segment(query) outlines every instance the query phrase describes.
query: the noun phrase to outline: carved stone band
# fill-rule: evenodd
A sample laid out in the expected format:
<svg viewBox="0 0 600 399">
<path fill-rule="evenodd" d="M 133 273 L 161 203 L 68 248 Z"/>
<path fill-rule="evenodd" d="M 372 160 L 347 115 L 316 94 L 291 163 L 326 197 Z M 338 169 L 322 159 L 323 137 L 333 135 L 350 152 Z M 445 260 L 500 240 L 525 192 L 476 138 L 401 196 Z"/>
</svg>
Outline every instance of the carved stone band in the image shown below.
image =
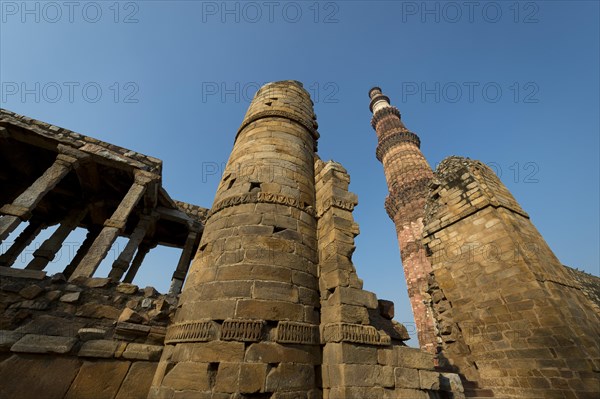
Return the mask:
<svg viewBox="0 0 600 399">
<path fill-rule="evenodd" d="M 265 322 L 261 320 L 237 320 L 231 319 L 223 321 L 220 338 L 222 340 L 231 340 L 247 342 L 256 342 L 260 340 L 262 336 L 262 329 L 265 324 Z"/>
<path fill-rule="evenodd" d="M 195 342 L 204 342 L 216 340 L 231 341 L 254 342 L 259 342 L 263 338 L 263 328 L 266 323 L 262 320 L 234 319 L 228 319 L 223 321 L 222 325 L 212 320 L 199 320 L 174 324 L 167 328 L 165 340 L 165 344 L 188 343 Z M 276 327 L 275 341 L 279 343 L 284 343 L 318 345 L 320 342 L 319 327 L 315 325 L 304 323 L 284 321 L 280 321 Z"/>
<path fill-rule="evenodd" d="M 323 206 L 318 209 L 317 213 L 317 217 L 321 217 L 324 213 L 332 207 L 334 207 L 349 211 L 353 211 L 357 203 L 337 198 L 330 198 L 323 202 Z"/>
<path fill-rule="evenodd" d="M 219 325 L 215 322 L 211 320 L 199 320 L 201 321 L 196 321 L 172 324 L 172 325 L 168 327 L 165 339 L 165 344 L 173 344 L 183 342 L 204 342 L 213 340 L 218 338 L 219 329 Z"/>
<path fill-rule="evenodd" d="M 285 195 L 266 192 L 259 192 L 257 193 L 250 193 L 229 197 L 222 200 L 213 206 L 208 214 L 208 218 L 222 210 L 229 207 L 238 205 L 254 203 L 268 203 L 291 206 L 305 212 L 314 217 L 316 215 L 313 207 L 293 197 Z"/>
<path fill-rule="evenodd" d="M 322 340 L 323 344 L 330 342 L 351 342 L 372 345 L 379 345 L 386 346 L 391 344 L 391 340 L 390 336 L 372 326 L 346 323 L 334 323 L 332 324 L 328 324 L 323 327 Z"/>
<path fill-rule="evenodd" d="M 316 345 L 320 344 L 319 327 L 315 325 L 297 322 L 281 321 L 277 327 L 276 342 L 281 343 L 303 344 Z"/>
</svg>

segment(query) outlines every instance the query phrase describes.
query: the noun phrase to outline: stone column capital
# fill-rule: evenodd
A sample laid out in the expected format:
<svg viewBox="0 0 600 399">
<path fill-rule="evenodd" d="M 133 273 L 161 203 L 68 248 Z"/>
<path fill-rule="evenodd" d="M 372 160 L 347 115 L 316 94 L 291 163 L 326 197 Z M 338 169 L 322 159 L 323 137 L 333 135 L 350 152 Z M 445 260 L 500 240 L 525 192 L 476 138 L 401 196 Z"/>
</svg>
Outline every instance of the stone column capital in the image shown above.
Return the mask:
<svg viewBox="0 0 600 399">
<path fill-rule="evenodd" d="M 160 176 L 156 174 L 142 170 L 136 169 L 134 172 L 134 180 L 136 184 L 144 185 L 144 186 L 149 184 L 153 182 L 157 182 L 160 180 Z"/>
<path fill-rule="evenodd" d="M 72 147 L 60 144 L 56 147 L 59 153 L 56 160 L 65 166 L 70 167 L 74 169 L 78 167 L 80 163 L 85 161 L 90 158 L 90 154 L 84 152 Z"/>
</svg>

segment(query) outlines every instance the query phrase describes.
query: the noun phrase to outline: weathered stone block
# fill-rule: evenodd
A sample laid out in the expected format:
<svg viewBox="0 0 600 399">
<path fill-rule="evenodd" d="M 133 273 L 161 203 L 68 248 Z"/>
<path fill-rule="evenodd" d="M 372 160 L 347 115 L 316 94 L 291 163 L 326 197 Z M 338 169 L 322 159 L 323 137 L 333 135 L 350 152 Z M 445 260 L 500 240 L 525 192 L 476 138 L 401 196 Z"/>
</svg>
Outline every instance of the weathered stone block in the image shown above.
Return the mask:
<svg viewBox="0 0 600 399">
<path fill-rule="evenodd" d="M 84 362 L 64 399 L 79 399 L 83 398 L 106 399 L 113 399 L 117 393 L 126 375 L 130 365 L 130 361 L 116 361 L 112 360 L 108 361 Z"/>
<path fill-rule="evenodd" d="M 321 319 L 322 323 L 337 323 L 341 322 L 359 324 L 369 324 L 369 316 L 367 308 L 363 306 L 347 305 L 334 305 L 332 306 L 323 306 L 321 310 Z"/>
<path fill-rule="evenodd" d="M 283 320 L 302 321 L 304 312 L 303 306 L 299 304 L 295 304 L 287 302 L 259 300 L 239 300 L 236 309 L 236 317 L 243 318 L 254 318 L 268 320 Z"/>
<path fill-rule="evenodd" d="M 121 313 L 118 319 L 118 322 L 133 323 L 141 323 L 144 321 L 143 317 L 130 308 L 125 308 Z"/>
<path fill-rule="evenodd" d="M 42 271 L 33 270 L 25 269 L 19 269 L 10 267 L 0 267 L 0 276 L 13 277 L 29 278 L 39 280 L 43 280 L 46 276 L 46 272 Z"/>
<path fill-rule="evenodd" d="M 407 389 L 397 388 L 393 390 L 385 390 L 383 397 L 383 399 L 429 399 L 432 397 L 428 393 L 422 390 L 414 389 Z"/>
<path fill-rule="evenodd" d="M 122 356 L 127 359 L 141 360 L 158 361 L 160 358 L 163 348 L 162 346 L 152 345 L 139 344 L 135 343 L 128 344 L 126 349 Z"/>
<path fill-rule="evenodd" d="M 176 364 L 166 375 L 161 384 L 166 387 L 171 387 L 178 390 L 205 391 L 211 390 L 208 372 L 208 363 L 188 362 L 182 362 Z"/>
<path fill-rule="evenodd" d="M 78 353 L 78 356 L 85 357 L 113 358 L 118 346 L 119 345 L 117 341 L 109 340 L 92 340 L 84 343 Z"/>
<path fill-rule="evenodd" d="M 268 342 L 262 342 L 260 343 L 252 344 L 245 353 L 245 362 L 276 363 L 284 362 L 291 363 L 317 364 L 320 359 L 319 351 L 318 348 L 311 348 L 292 345 L 285 345 Z"/>
<path fill-rule="evenodd" d="M 258 299 L 285 301 L 297 303 L 298 301 L 298 288 L 291 284 L 287 283 L 268 281 L 255 281 L 252 293 L 252 297 Z"/>
<path fill-rule="evenodd" d="M 315 385 L 315 379 L 314 366 L 304 364 L 280 363 L 277 367 L 272 369 L 267 376 L 265 390 L 269 392 L 297 390 L 304 390 Z"/>
<path fill-rule="evenodd" d="M 394 304 L 392 301 L 384 300 L 378 300 L 378 306 L 380 315 L 385 318 L 391 321 L 394 317 Z"/>
<path fill-rule="evenodd" d="M 102 288 L 107 286 L 112 282 L 112 278 L 107 278 L 91 277 L 93 278 L 89 278 L 85 281 L 84 285 L 90 288 Z"/>
<path fill-rule="evenodd" d="M 344 304 L 360 306 L 364 306 L 369 309 L 376 309 L 378 305 L 376 295 L 370 292 L 349 287 L 337 287 L 332 295 L 328 298 L 327 303 L 329 305 L 340 305 Z"/>
<path fill-rule="evenodd" d="M 78 308 L 76 316 L 80 316 L 94 318 L 98 318 L 117 319 L 120 313 L 119 309 L 108 305 L 104 305 L 95 303 L 86 303 Z"/>
<path fill-rule="evenodd" d="M 40 294 L 44 292 L 44 289 L 37 285 L 34 284 L 27 287 L 26 287 L 19 291 L 19 295 L 26 299 L 33 299 L 40 295 Z"/>
<path fill-rule="evenodd" d="M 395 355 L 394 364 L 396 366 L 421 369 L 426 370 L 433 370 L 434 366 L 433 356 L 432 354 L 416 348 L 414 348 L 395 346 L 394 351 Z"/>
<path fill-rule="evenodd" d="M 357 344 L 341 343 L 329 343 L 323 347 L 323 363 L 332 364 L 340 364 L 344 363 L 351 364 L 377 364 L 377 348 L 369 346 L 362 346 Z"/>
<path fill-rule="evenodd" d="M 78 372 L 81 364 L 81 360 L 71 357 L 41 356 L 23 355 L 14 355 L 0 363 L 0 398 L 30 399 L 49 398 L 63 398 Z"/>
<path fill-rule="evenodd" d="M 214 362 L 231 362 L 242 361 L 244 357 L 244 343 L 233 341 L 210 341 L 210 342 L 191 344 L 181 344 L 176 346 L 173 353 L 173 360 L 178 361 L 196 361 L 205 363 Z"/>
<path fill-rule="evenodd" d="M 79 329 L 84 326 L 84 322 L 80 320 L 74 319 L 74 320 L 61 317 L 58 317 L 45 314 L 37 317 L 30 322 L 23 326 L 15 330 L 22 333 L 31 334 L 50 335 L 70 337 L 75 337 Z"/>
<path fill-rule="evenodd" d="M 13 345 L 10 350 L 13 352 L 40 353 L 54 353 L 61 354 L 68 353 L 73 347 L 78 340 L 75 338 L 67 337 L 51 336 L 31 334 L 27 334 Z"/>
<path fill-rule="evenodd" d="M 122 293 L 130 295 L 132 294 L 136 294 L 139 288 L 138 286 L 133 284 L 127 283 L 121 283 L 116 287 L 116 291 Z"/>
<path fill-rule="evenodd" d="M 420 388 L 428 390 L 440 390 L 440 374 L 436 372 L 432 371 L 423 370 L 419 370 L 419 380 Z"/>
<path fill-rule="evenodd" d="M 419 371 L 416 369 L 400 367 L 396 367 L 394 370 L 395 378 L 395 386 L 398 388 L 411 388 L 418 389 L 422 386 L 420 384 Z"/>
<path fill-rule="evenodd" d="M 153 376 L 157 366 L 157 363 L 153 362 L 134 362 L 131 366 L 121 386 L 115 399 L 147 399 L 148 393 Z"/>
<path fill-rule="evenodd" d="M 71 292 L 73 293 L 68 293 L 63 295 L 60 297 L 60 301 L 66 303 L 72 303 L 76 302 L 80 299 L 81 293 L 82 292 Z"/>
<path fill-rule="evenodd" d="M 217 373 L 215 385 L 214 390 L 217 392 L 232 393 L 237 392 L 239 388 L 240 376 L 240 370 L 241 366 L 240 363 L 231 363 L 221 362 L 219 366 Z"/>
<path fill-rule="evenodd" d="M 267 371 L 267 364 L 262 363 L 260 364 L 255 364 L 243 363 L 241 365 L 239 383 L 239 392 L 244 393 L 250 393 L 263 392 L 265 387 Z"/>
</svg>

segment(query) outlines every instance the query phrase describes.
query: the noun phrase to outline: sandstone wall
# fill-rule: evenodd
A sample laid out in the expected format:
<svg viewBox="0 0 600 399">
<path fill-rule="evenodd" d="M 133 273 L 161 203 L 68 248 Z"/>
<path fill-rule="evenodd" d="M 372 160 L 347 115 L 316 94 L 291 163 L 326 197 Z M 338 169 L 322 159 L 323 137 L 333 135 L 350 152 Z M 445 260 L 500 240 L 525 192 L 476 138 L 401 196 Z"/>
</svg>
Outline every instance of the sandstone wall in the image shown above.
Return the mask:
<svg viewBox="0 0 600 399">
<path fill-rule="evenodd" d="M 4 268 L 0 268 L 0 379 L 0 398 L 95 399 L 117 399 L 146 398 L 152 378 L 162 351 L 166 328 L 176 304 L 176 298 L 159 294 L 151 286 L 141 290 L 135 285 L 123 283 L 119 284 L 105 278 L 81 278 L 68 283 L 61 274 L 46 278 L 45 272 Z"/>
<path fill-rule="evenodd" d="M 438 323 L 438 334 L 443 343 L 442 360 L 477 384 L 479 389 L 486 389 L 498 398 L 595 398 L 599 393 L 600 352 L 598 344 L 600 333 L 600 318 L 592 302 L 583 292 L 580 285 L 560 263 L 519 205 L 493 172 L 480 162 L 454 156 L 443 161 L 437 169 L 427 207 L 424 238 L 433 267 L 430 291 Z"/>
</svg>

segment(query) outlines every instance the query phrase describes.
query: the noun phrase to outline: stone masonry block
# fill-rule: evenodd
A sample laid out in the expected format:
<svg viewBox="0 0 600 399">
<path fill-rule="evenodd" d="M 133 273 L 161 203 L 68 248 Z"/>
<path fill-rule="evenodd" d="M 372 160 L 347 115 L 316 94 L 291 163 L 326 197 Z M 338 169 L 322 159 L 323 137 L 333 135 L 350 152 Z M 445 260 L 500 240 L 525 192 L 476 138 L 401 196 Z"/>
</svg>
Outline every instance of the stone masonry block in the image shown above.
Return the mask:
<svg viewBox="0 0 600 399">
<path fill-rule="evenodd" d="M 162 385 L 166 387 L 172 387 L 181 390 L 204 391 L 210 390 L 208 371 L 208 363 L 188 362 L 181 362 L 183 363 L 178 363 L 167 373 L 162 382 Z"/>
<path fill-rule="evenodd" d="M 337 323 L 339 322 L 361 324 L 369 324 L 369 316 L 367 308 L 363 306 L 347 305 L 336 305 L 332 306 L 323 306 L 321 312 L 321 323 Z"/>
<path fill-rule="evenodd" d="M 377 364 L 377 348 L 370 346 L 347 343 L 329 343 L 323 347 L 323 364 L 340 364 L 344 363 L 349 364 Z"/>
<path fill-rule="evenodd" d="M 86 362 L 81 367 L 77 376 L 70 387 L 65 399 L 93 398 L 98 399 L 113 399 L 117 393 L 126 375 L 131 362 L 125 361 L 103 360 L 102 361 Z"/>
<path fill-rule="evenodd" d="M 328 299 L 327 304 L 339 305 L 344 304 L 360 306 L 364 306 L 370 309 L 376 309 L 378 305 L 377 299 L 374 293 L 349 287 L 338 287 Z"/>
<path fill-rule="evenodd" d="M 434 370 L 434 365 L 433 354 L 424 351 L 420 349 L 414 348 L 396 346 L 394 349 L 394 366 L 427 370 Z"/>
<path fill-rule="evenodd" d="M 284 363 L 280 363 L 277 367 L 272 369 L 267 376 L 265 390 L 268 392 L 297 390 L 302 390 L 315 385 L 315 379 L 314 366 L 305 364 Z"/>
<path fill-rule="evenodd" d="M 241 366 L 239 382 L 239 391 L 242 393 L 252 393 L 263 392 L 265 387 L 268 364 L 258 363 L 253 364 L 247 363 L 243 363 Z"/>
<path fill-rule="evenodd" d="M 412 388 L 417 389 L 421 388 L 419 376 L 419 371 L 416 369 L 400 367 L 396 367 L 394 371 L 395 377 L 395 386 L 398 388 Z"/>
<path fill-rule="evenodd" d="M 227 362 L 242 361 L 244 356 L 244 342 L 228 341 L 211 341 L 204 343 L 191 345 L 189 349 L 191 352 L 189 356 L 189 360 L 203 362 Z M 181 345 L 178 345 L 175 349 L 173 355 L 174 360 L 179 354 L 177 352 Z"/>
<path fill-rule="evenodd" d="M 440 390 L 440 374 L 436 372 L 432 371 L 423 370 L 419 370 L 419 380 L 420 388 L 428 390 Z"/>
<path fill-rule="evenodd" d="M 111 358 L 113 357 L 118 346 L 118 342 L 111 340 L 91 340 L 84 343 L 78 353 L 78 356 L 85 357 Z"/>
<path fill-rule="evenodd" d="M 243 318 L 254 318 L 268 320 L 282 320 L 303 321 L 304 309 L 302 305 L 279 301 L 253 300 L 239 300 L 236 309 L 236 317 Z"/>
<path fill-rule="evenodd" d="M 288 345 L 284 345 L 276 343 L 266 342 L 262 342 L 250 345 L 246 352 L 245 357 L 245 362 L 274 363 L 284 362 L 295 363 L 318 364 L 320 360 L 320 350 L 317 348 L 311 348 L 304 346 Z"/>
<path fill-rule="evenodd" d="M 160 357 L 164 346 L 139 344 L 135 343 L 129 343 L 127 347 L 122 356 L 127 359 L 140 360 L 158 361 Z"/>
<path fill-rule="evenodd" d="M 27 334 L 13 345 L 11 348 L 11 352 L 42 353 L 49 353 L 64 354 L 69 352 L 78 340 L 75 338 Z"/>
</svg>

